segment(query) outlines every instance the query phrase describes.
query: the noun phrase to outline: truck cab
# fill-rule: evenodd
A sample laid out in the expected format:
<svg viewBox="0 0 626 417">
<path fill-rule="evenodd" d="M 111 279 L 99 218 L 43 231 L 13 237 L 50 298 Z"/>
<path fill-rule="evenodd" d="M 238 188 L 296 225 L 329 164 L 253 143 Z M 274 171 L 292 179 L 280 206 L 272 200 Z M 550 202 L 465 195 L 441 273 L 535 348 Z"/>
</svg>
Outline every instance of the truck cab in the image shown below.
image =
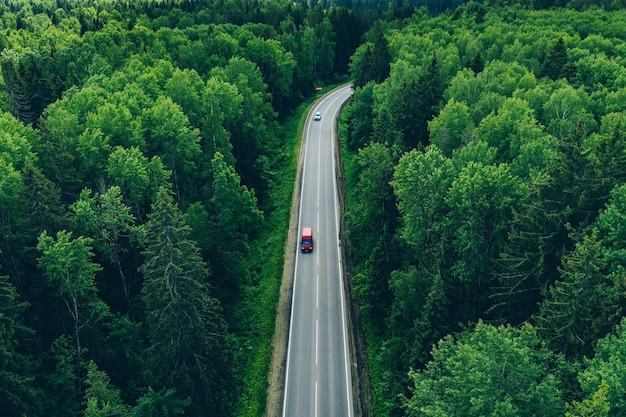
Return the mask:
<svg viewBox="0 0 626 417">
<path fill-rule="evenodd" d="M 308 227 L 304 227 L 302 230 L 301 240 L 300 242 L 301 250 L 303 253 L 308 252 L 312 252 L 314 243 L 313 240 L 313 235 L 312 228 Z"/>
</svg>

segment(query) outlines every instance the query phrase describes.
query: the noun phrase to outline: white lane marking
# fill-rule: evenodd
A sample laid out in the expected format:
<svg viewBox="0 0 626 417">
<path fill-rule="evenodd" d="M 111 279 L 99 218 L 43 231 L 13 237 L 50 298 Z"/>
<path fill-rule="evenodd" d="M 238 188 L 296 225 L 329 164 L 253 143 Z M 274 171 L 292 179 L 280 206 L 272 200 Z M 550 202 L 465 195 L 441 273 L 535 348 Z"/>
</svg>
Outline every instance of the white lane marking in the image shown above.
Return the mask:
<svg viewBox="0 0 626 417">
<path fill-rule="evenodd" d="M 319 355 L 318 357 L 319 350 L 319 321 L 320 320 L 316 319 L 316 327 L 315 346 L 315 364 L 318 365 L 319 363 Z"/>
</svg>

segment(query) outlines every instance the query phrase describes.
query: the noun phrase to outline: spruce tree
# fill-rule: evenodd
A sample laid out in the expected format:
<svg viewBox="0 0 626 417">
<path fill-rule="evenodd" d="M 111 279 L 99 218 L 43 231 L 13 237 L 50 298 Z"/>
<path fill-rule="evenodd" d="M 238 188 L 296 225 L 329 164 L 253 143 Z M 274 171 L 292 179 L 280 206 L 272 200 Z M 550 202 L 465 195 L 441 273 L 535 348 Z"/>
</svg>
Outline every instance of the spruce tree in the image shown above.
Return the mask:
<svg viewBox="0 0 626 417">
<path fill-rule="evenodd" d="M 35 400 L 38 394 L 34 382 L 34 374 L 29 376 L 28 367 L 28 358 L 19 352 L 19 339 L 31 335 L 32 331 L 21 322 L 21 317 L 26 307 L 25 303 L 19 301 L 16 291 L 6 276 L 0 276 L 0 416 L 15 416 L 35 414 L 39 404 Z"/>
<path fill-rule="evenodd" d="M 568 64 L 567 50 L 562 37 L 558 40 L 542 64 L 540 70 L 540 77 L 546 76 L 553 80 L 556 80 L 562 78 L 566 75 L 571 75 L 572 68 Z"/>
<path fill-rule="evenodd" d="M 227 416 L 231 414 L 234 394 L 230 369 L 231 365 L 226 324 L 223 318 L 220 303 L 209 294 L 208 280 L 209 272 L 205 263 L 200 256 L 196 243 L 189 238 L 190 228 L 185 222 L 184 216 L 167 190 L 161 188 L 158 192 L 146 225 L 146 243 L 143 253 L 145 260 L 140 269 L 145 278 L 142 300 L 145 306 L 147 332 L 151 347 L 147 350 L 147 360 L 155 388 L 162 389 L 175 388 L 179 398 L 190 398 L 189 415 L 214 415 Z"/>
</svg>

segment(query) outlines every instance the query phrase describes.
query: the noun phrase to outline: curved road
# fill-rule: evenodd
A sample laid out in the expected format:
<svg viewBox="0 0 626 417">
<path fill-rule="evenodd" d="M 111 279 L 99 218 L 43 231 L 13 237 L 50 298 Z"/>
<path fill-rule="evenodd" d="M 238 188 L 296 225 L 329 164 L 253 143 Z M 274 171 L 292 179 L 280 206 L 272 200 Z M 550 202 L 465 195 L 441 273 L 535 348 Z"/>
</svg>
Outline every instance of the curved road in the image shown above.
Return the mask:
<svg viewBox="0 0 626 417">
<path fill-rule="evenodd" d="M 350 85 L 331 91 L 314 106 L 306 124 L 304 141 L 305 151 L 302 169 L 302 182 L 298 231 L 305 227 L 313 227 L 314 247 L 312 253 L 301 253 L 298 245 L 295 266 L 283 402 L 283 417 L 354 417 L 347 329 L 338 235 L 339 227 L 337 196 L 334 159 L 335 120 L 342 105 L 353 93 Z M 314 120 L 312 113 L 321 113 L 321 120 Z"/>
</svg>

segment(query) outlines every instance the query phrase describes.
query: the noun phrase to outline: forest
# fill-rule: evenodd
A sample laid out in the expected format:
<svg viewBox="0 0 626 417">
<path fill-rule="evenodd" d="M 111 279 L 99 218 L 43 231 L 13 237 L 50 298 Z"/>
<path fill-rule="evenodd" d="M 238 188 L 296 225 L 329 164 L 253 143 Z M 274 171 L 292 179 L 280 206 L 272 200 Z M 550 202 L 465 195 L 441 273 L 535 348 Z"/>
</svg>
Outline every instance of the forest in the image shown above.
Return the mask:
<svg viewBox="0 0 626 417">
<path fill-rule="evenodd" d="M 500 5 L 469 3 L 434 17 L 422 9 L 402 21 L 376 22 L 350 63 L 355 93 L 342 119 L 349 200 L 346 218 L 354 268 L 351 288 L 359 304 L 367 345 L 373 397 L 373 416 L 622 416 L 626 414 L 626 324 L 620 316 L 626 304 L 626 47 L 626 11 L 575 7 L 540 9 L 520 4 Z"/>
<path fill-rule="evenodd" d="M 299 141 L 294 128 L 303 110 L 293 110 L 314 100 L 316 88 L 347 81 L 349 61 L 373 21 L 384 17 L 378 11 L 315 7 L 280 1 L 240 1 L 8 0 L 0 3 L 0 416 L 261 416 L 265 411 L 274 326 Z"/>
<path fill-rule="evenodd" d="M 373 416 L 620 416 L 626 414 L 626 323 L 620 323 L 626 284 L 626 123 L 626 5 L 620 2 L 487 1 L 483 3 L 439 0 L 308 2 L 237 0 L 6 0 L 0 6 L 0 416 L 264 416 L 271 347 L 298 148 L 298 123 L 321 87 L 352 81 L 355 93 L 340 120 L 348 187 L 347 236 L 354 264 L 351 286 L 366 340 Z"/>
</svg>

